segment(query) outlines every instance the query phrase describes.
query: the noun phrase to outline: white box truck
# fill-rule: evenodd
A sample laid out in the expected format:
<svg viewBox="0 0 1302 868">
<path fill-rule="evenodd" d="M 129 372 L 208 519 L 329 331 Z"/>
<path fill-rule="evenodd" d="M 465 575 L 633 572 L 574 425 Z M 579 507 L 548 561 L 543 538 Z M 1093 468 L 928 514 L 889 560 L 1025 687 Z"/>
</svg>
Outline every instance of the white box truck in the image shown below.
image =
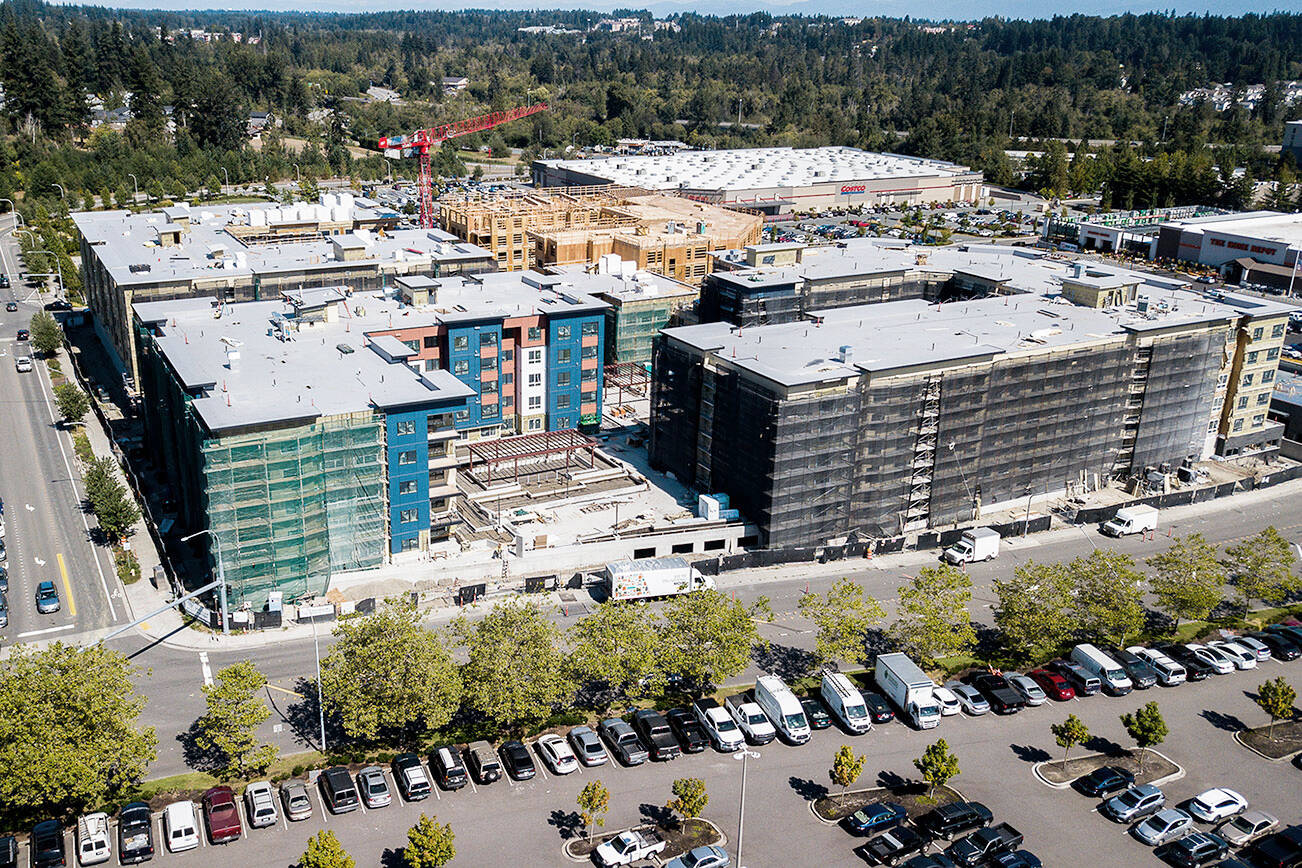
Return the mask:
<svg viewBox="0 0 1302 868">
<path fill-rule="evenodd" d="M 688 593 L 716 587 L 713 578 L 704 576 L 682 556 L 656 559 L 640 559 L 608 563 L 603 576 L 610 600 L 616 601 L 642 600 Z"/>
<path fill-rule="evenodd" d="M 771 674 L 762 676 L 757 680 L 753 693 L 755 701 L 769 718 L 784 740 L 795 745 L 803 744 L 809 741 L 811 733 L 809 724 L 800 701 L 780 677 Z"/>
<path fill-rule="evenodd" d="M 904 653 L 889 653 L 877 655 L 873 679 L 885 696 L 899 709 L 901 716 L 905 718 L 917 729 L 933 729 L 940 723 L 941 711 L 939 703 L 933 696 L 934 682 Z"/>
<path fill-rule="evenodd" d="M 956 565 L 992 559 L 998 557 L 1001 537 L 997 531 L 986 527 L 979 527 L 965 531 L 959 541 L 945 550 L 943 556 L 948 563 Z"/>
<path fill-rule="evenodd" d="M 1105 534 L 1116 537 L 1156 530 L 1158 511 L 1155 507 L 1145 505 L 1138 505 L 1119 509 L 1111 520 L 1107 521 L 1100 530 Z"/>
</svg>

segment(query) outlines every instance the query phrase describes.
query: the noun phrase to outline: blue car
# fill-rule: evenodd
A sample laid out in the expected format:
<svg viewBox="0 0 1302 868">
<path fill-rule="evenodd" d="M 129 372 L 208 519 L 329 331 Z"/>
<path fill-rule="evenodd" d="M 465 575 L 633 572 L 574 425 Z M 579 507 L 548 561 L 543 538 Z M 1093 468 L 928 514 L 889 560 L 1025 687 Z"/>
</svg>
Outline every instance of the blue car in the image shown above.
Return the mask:
<svg viewBox="0 0 1302 868">
<path fill-rule="evenodd" d="M 871 804 L 849 816 L 843 822 L 847 829 L 856 835 L 867 835 L 899 826 L 908 817 L 905 808 L 898 804 L 886 802 Z"/>
</svg>

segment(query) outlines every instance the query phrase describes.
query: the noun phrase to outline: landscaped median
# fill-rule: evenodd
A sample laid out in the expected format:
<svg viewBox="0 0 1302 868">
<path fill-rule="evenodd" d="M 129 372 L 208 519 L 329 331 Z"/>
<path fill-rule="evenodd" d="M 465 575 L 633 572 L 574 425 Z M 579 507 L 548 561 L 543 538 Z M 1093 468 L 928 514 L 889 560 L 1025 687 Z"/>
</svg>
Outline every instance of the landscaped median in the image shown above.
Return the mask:
<svg viewBox="0 0 1302 868">
<path fill-rule="evenodd" d="M 1285 761 L 1296 755 L 1302 755 L 1302 720 L 1291 720 L 1275 723 L 1273 727 L 1267 726 L 1241 730 L 1234 734 L 1235 740 L 1244 747 L 1265 758 L 1277 762 Z"/>
<path fill-rule="evenodd" d="M 870 805 L 880 803 L 893 803 L 903 806 L 910 819 L 914 820 L 936 807 L 962 800 L 962 794 L 950 786 L 937 786 L 931 794 L 926 784 L 915 782 L 907 782 L 894 786 L 872 788 L 822 796 L 810 801 L 810 810 L 818 820 L 828 825 L 834 825 Z"/>
<path fill-rule="evenodd" d="M 1056 789 L 1067 789 L 1079 778 L 1105 766 L 1121 769 L 1134 775 L 1136 784 L 1147 784 L 1160 785 L 1183 777 L 1185 773 L 1183 768 L 1158 751 L 1149 748 L 1143 758 L 1141 770 L 1140 754 L 1136 751 L 1124 751 L 1113 753 L 1099 753 L 1063 760 L 1048 761 L 1036 763 L 1032 769 L 1033 773 L 1041 782 Z"/>
<path fill-rule="evenodd" d="M 585 835 L 566 841 L 562 849 L 565 856 L 572 861 L 583 863 L 591 862 L 593 852 L 602 844 L 628 832 L 657 836 L 665 842 L 665 848 L 655 854 L 661 864 L 701 846 L 726 844 L 726 838 L 718 827 L 709 820 L 694 818 L 679 822 L 671 821 L 618 830 L 589 838 Z"/>
</svg>

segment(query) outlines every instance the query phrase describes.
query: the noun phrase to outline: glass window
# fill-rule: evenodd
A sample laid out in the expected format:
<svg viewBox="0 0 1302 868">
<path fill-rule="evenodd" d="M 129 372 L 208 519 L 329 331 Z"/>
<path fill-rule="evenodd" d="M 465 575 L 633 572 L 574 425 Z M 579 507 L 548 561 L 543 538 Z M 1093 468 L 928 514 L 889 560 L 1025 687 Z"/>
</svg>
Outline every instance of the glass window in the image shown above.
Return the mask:
<svg viewBox="0 0 1302 868">
<path fill-rule="evenodd" d="M 1286 325 L 1283 323 L 1279 323 L 1274 326 L 1272 330 L 1272 337 L 1279 338 L 1284 336 L 1286 329 Z"/>
<path fill-rule="evenodd" d="M 1269 361 L 1273 361 L 1278 359 L 1280 355 L 1280 348 L 1275 347 L 1268 350 L 1266 354 L 1266 359 Z"/>
<path fill-rule="evenodd" d="M 1260 380 L 1262 384 L 1273 382 L 1276 372 L 1273 370 L 1267 370 L 1262 372 Z"/>
<path fill-rule="evenodd" d="M 416 450 L 410 450 L 408 451 L 404 451 L 399 454 L 399 465 L 411 465 L 416 463 Z"/>
<path fill-rule="evenodd" d="M 512 407 L 514 403 L 514 399 L 510 396 L 503 396 L 502 401 L 502 405 L 505 407 Z"/>
<path fill-rule="evenodd" d="M 532 373 L 528 375 L 528 387 L 534 387 L 541 386 L 542 381 L 542 377 L 541 373 Z"/>
<path fill-rule="evenodd" d="M 1234 421 L 1232 429 L 1233 431 L 1237 432 L 1242 430 L 1245 421 L 1241 418 L 1239 418 Z"/>
<path fill-rule="evenodd" d="M 567 394 L 563 394 L 556 397 L 556 405 L 557 409 L 568 409 L 570 406 L 570 396 Z"/>
<path fill-rule="evenodd" d="M 418 517 L 418 510 L 413 508 L 409 509 L 404 509 L 400 511 L 399 521 L 403 524 L 408 524 L 417 521 Z"/>
<path fill-rule="evenodd" d="M 465 360 L 459 360 L 454 362 L 453 373 L 459 375 L 464 375 L 469 373 L 469 362 Z"/>
<path fill-rule="evenodd" d="M 541 429 L 543 420 L 536 418 L 529 420 L 527 428 L 531 431 L 536 431 Z"/>
<path fill-rule="evenodd" d="M 1244 395 L 1239 398 L 1238 403 L 1238 409 L 1245 409 L 1248 405 L 1249 400 L 1248 396 Z"/>
<path fill-rule="evenodd" d="M 498 383 L 494 380 L 486 380 L 481 383 L 481 393 L 496 393 L 498 388 Z"/>
<path fill-rule="evenodd" d="M 571 338 L 571 326 L 567 325 L 559 325 L 556 329 L 556 335 L 558 340 L 567 340 Z"/>
<path fill-rule="evenodd" d="M 537 341 L 542 339 L 542 335 L 541 328 L 537 327 L 530 327 L 527 331 L 527 339 L 530 341 Z"/>
<path fill-rule="evenodd" d="M 480 367 L 481 371 L 497 370 L 497 359 L 493 356 L 489 356 L 487 357 L 483 357 L 480 362 Z"/>
<path fill-rule="evenodd" d="M 598 334 L 599 326 L 597 322 L 593 321 L 589 321 L 582 324 L 582 334 L 590 336 Z"/>
<path fill-rule="evenodd" d="M 586 359 L 593 359 L 597 358 L 598 349 L 595 345 L 593 346 L 581 347 L 581 358 Z"/>
<path fill-rule="evenodd" d="M 424 370 L 428 372 L 430 371 L 434 371 L 438 369 L 438 364 L 437 360 L 432 359 L 428 359 L 424 361 Z"/>
<path fill-rule="evenodd" d="M 584 370 L 581 373 L 581 379 L 585 382 L 594 382 L 597 378 L 597 370 L 593 368 Z"/>
<path fill-rule="evenodd" d="M 531 364 L 537 364 L 542 362 L 542 351 L 535 349 L 528 352 L 527 362 Z"/>
<path fill-rule="evenodd" d="M 464 409 L 456 411 L 454 418 L 457 422 L 462 422 L 468 421 L 470 416 L 469 410 Z"/>
<path fill-rule="evenodd" d="M 497 333 L 494 331 L 489 331 L 480 333 L 480 342 L 481 346 L 495 346 L 497 343 Z"/>
<path fill-rule="evenodd" d="M 502 355 L 502 362 L 507 363 L 513 361 L 514 355 L 514 350 L 504 350 L 501 355 Z"/>
<path fill-rule="evenodd" d="M 542 401 L 541 396 L 530 396 L 528 399 L 528 409 L 533 410 L 541 409 L 541 403 Z"/>
<path fill-rule="evenodd" d="M 1252 428 L 1261 427 L 1264 423 L 1265 419 L 1265 415 L 1254 415 L 1252 421 Z"/>
<path fill-rule="evenodd" d="M 398 436 L 415 434 L 415 422 L 411 420 L 402 420 L 395 423 L 395 431 Z"/>
<path fill-rule="evenodd" d="M 420 339 L 403 340 L 403 342 L 408 348 L 414 352 L 419 352 L 420 348 Z"/>
<path fill-rule="evenodd" d="M 1257 395 L 1256 404 L 1259 405 L 1263 405 L 1268 404 L 1271 398 L 1271 392 L 1262 392 Z"/>
<path fill-rule="evenodd" d="M 1256 327 L 1252 332 L 1252 340 L 1257 341 L 1262 339 L 1264 332 L 1264 327 Z"/>
<path fill-rule="evenodd" d="M 483 419 L 497 419 L 499 415 L 499 411 L 496 404 L 486 405 L 482 408 L 481 415 Z"/>
<path fill-rule="evenodd" d="M 403 552 L 414 551 L 418 549 L 419 545 L 419 538 L 406 538 L 401 541 L 401 549 Z"/>
<path fill-rule="evenodd" d="M 429 336 L 425 336 L 423 340 L 424 347 L 428 349 L 437 348 L 438 344 L 438 337 L 434 334 Z"/>
<path fill-rule="evenodd" d="M 413 480 L 404 480 L 399 482 L 399 495 L 408 495 L 416 493 L 416 482 Z"/>
<path fill-rule="evenodd" d="M 556 377 L 556 385 L 559 387 L 566 387 L 571 385 L 571 376 L 570 372 L 559 372 Z"/>
<path fill-rule="evenodd" d="M 1251 386 L 1253 382 L 1254 375 L 1251 373 L 1243 375 L 1241 383 L 1242 386 L 1247 387 Z"/>
<path fill-rule="evenodd" d="M 565 364 L 571 362 L 571 350 L 567 349 L 559 349 L 557 353 L 557 359 L 558 363 Z"/>
<path fill-rule="evenodd" d="M 513 373 L 503 373 L 501 376 L 501 380 L 504 385 L 511 385 L 513 382 Z"/>
<path fill-rule="evenodd" d="M 464 335 L 454 337 L 453 342 L 453 348 L 457 350 L 464 350 L 468 349 L 469 341 L 468 337 Z"/>
<path fill-rule="evenodd" d="M 1255 364 L 1258 360 L 1260 353 L 1257 351 L 1251 351 L 1246 354 L 1246 364 Z"/>
</svg>

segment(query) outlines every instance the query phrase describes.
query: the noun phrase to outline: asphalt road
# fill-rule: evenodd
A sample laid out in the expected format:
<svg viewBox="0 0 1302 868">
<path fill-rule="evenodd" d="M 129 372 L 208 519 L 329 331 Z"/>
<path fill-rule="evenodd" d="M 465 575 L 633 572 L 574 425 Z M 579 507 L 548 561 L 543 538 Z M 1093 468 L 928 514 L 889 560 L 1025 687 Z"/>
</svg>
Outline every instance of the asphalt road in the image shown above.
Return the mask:
<svg viewBox="0 0 1302 868">
<path fill-rule="evenodd" d="M 107 553 L 91 541 L 91 523 L 81 509 L 83 491 L 75 466 L 70 434 L 56 426 L 52 392 L 46 368 L 39 361 L 30 373 L 17 373 L 14 357 L 31 354 L 29 343 L 16 341 L 17 329 L 26 328 L 41 302 L 20 278 L 15 244 L 7 231 L 0 232 L 0 265 L 10 277 L 12 288 L 0 291 L 0 302 L 18 301 L 18 312 L 0 311 L 0 446 L 0 496 L 4 501 L 8 560 L 10 621 L 1 634 L 5 645 L 17 641 L 75 640 L 82 634 L 127 620 L 123 597 Z M 61 610 L 53 615 L 38 615 L 34 595 L 38 582 L 53 581 L 60 596 Z"/>
<path fill-rule="evenodd" d="M 1015 716 L 949 717 L 933 732 L 916 732 L 895 721 L 862 736 L 848 736 L 835 729 L 815 733 L 809 745 L 795 748 L 776 743 L 755 750 L 748 760 L 742 866 L 850 866 L 863 864 L 851 850 L 860 842 L 836 826 L 825 826 L 811 815 L 807 802 L 827 792 L 829 764 L 838 745 L 849 744 L 870 758 L 857 788 L 917 776 L 912 763 L 935 738 L 945 737 L 960 761 L 961 774 L 951 782 L 965 797 L 986 803 L 999 821 L 1008 821 L 1025 834 L 1025 846 L 1051 866 L 1140 866 L 1161 864 L 1122 827 L 1096 814 L 1097 803 L 1073 792 L 1050 789 L 1031 775 L 1032 763 L 1060 756 L 1048 728 L 1071 712 L 1081 717 L 1104 750 L 1131 745 L 1117 717 L 1156 699 L 1172 732 L 1159 750 L 1187 770 L 1183 778 L 1163 786 L 1170 802 L 1179 803 L 1212 786 L 1230 786 L 1243 794 L 1252 806 L 1272 813 L 1288 824 L 1302 816 L 1297 767 L 1263 760 L 1232 742 L 1234 728 L 1266 722 L 1248 695 L 1259 682 L 1283 672 L 1297 684 L 1302 664 L 1266 662 L 1257 670 L 1215 677 L 1203 683 L 1151 689 L 1117 699 L 1098 696 L 1024 710 Z M 661 814 L 674 778 L 702 777 L 710 797 L 704 816 L 719 825 L 736 860 L 742 765 L 731 756 L 709 752 L 633 768 L 605 766 L 558 778 L 544 769 L 530 782 L 504 781 L 436 795 L 423 803 L 394 805 L 341 816 L 326 815 L 313 788 L 314 816 L 306 821 L 247 832 L 237 843 L 180 854 L 160 853 L 154 862 L 161 865 L 237 864 L 251 868 L 292 865 L 317 829 L 332 829 L 360 865 L 392 865 L 408 829 L 424 811 L 453 826 L 459 865 L 567 866 L 560 849 L 566 838 L 582 833 L 575 813 L 577 792 L 590 780 L 598 777 L 611 792 L 606 830 L 616 830 Z"/>
</svg>

